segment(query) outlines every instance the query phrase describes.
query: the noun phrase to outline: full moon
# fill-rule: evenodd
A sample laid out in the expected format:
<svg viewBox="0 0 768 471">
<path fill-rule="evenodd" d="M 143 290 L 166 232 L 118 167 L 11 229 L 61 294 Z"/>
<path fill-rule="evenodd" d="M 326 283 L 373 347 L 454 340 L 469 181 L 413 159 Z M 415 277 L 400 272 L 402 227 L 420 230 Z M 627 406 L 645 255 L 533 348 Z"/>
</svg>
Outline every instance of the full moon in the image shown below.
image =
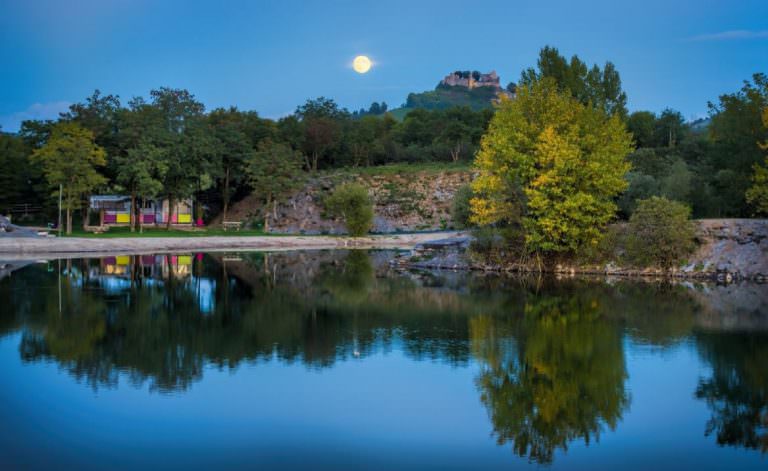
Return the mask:
<svg viewBox="0 0 768 471">
<path fill-rule="evenodd" d="M 369 71 L 372 65 L 371 61 L 368 57 L 363 55 L 360 55 L 354 58 L 353 65 L 354 70 L 358 73 L 363 74 Z"/>
</svg>

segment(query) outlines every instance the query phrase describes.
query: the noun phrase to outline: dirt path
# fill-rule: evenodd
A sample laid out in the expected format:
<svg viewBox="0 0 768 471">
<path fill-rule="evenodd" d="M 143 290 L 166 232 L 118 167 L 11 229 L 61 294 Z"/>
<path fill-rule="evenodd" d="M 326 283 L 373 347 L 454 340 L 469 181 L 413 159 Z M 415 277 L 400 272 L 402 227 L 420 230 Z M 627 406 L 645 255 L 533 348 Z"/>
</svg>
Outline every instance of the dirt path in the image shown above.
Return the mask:
<svg viewBox="0 0 768 471">
<path fill-rule="evenodd" d="M 178 237 L 117 238 L 26 238 L 0 237 L 0 258 L 7 259 L 13 257 L 26 258 L 37 255 L 49 257 L 59 254 L 103 254 L 204 251 L 249 250 L 295 250 L 318 249 L 359 248 L 365 249 L 386 248 L 409 249 L 420 243 L 463 236 L 467 234 L 461 232 L 452 231 L 448 232 L 381 235 L 357 238 L 325 236 L 239 236 L 193 237 L 188 238 Z"/>
</svg>

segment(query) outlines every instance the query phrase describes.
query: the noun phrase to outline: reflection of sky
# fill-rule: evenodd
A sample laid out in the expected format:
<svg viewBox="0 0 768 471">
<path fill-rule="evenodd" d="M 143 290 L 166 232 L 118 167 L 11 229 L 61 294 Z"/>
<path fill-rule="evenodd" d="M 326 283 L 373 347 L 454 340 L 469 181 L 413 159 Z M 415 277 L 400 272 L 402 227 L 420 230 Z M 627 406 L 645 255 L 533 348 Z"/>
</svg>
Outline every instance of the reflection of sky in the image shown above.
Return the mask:
<svg viewBox="0 0 768 471">
<path fill-rule="evenodd" d="M 498 446 L 474 381 L 480 365 L 471 360 L 465 368 L 434 361 L 415 361 L 403 352 L 404 345 L 397 340 L 389 353 L 378 351 L 360 360 L 336 362 L 330 369 L 309 369 L 301 363 L 273 361 L 244 364 L 233 370 L 207 364 L 200 381 L 181 394 L 163 395 L 132 387 L 122 378 L 118 388 L 93 391 L 85 384 L 79 384 L 52 362 L 24 363 L 18 354 L 19 333 L 0 339 L 0 366 L 6 378 L 13 378 L 14 388 L 0 388 L 0 454 L 6 461 L 28 467 L 62 466 L 135 468 L 162 461 L 175 468 L 194 467 L 309 467 L 313 469 L 548 469 L 765 469 L 766 461 L 760 454 L 731 447 L 719 447 L 703 433 L 710 413 L 704 403 L 693 398 L 699 376 L 707 372 L 691 344 L 683 344 L 662 354 L 625 341 L 628 376 L 626 387 L 633 401 L 615 431 L 605 430 L 598 441 L 586 446 L 578 439 L 570 443 L 567 452 L 558 451 L 552 466 L 540 467 L 514 455 L 509 444 Z"/>
<path fill-rule="evenodd" d="M 209 314 L 213 312 L 215 307 L 215 292 L 216 282 L 212 279 L 201 277 L 193 277 L 192 279 L 191 288 L 196 291 L 200 312 L 204 314 Z"/>
</svg>

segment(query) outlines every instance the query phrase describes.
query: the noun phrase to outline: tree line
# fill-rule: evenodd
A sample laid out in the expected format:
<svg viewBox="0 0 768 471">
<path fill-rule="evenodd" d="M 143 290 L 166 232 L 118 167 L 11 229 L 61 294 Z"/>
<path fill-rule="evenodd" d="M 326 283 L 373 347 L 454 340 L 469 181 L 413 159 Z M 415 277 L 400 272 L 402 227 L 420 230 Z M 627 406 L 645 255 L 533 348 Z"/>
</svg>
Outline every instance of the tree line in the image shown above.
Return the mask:
<svg viewBox="0 0 768 471">
<path fill-rule="evenodd" d="M 88 195 L 97 192 L 130 194 L 133 208 L 143 199 L 167 198 L 171 203 L 194 196 L 199 219 L 228 211 L 231 201 L 256 191 L 268 207 L 306 175 L 328 169 L 401 163 L 475 161 L 481 177 L 475 185 L 478 194 L 486 193 L 485 204 L 475 195 L 474 218 L 477 223 L 494 224 L 503 219 L 498 210 L 532 212 L 526 231 L 533 237 L 532 219 L 560 229 L 551 241 L 542 240 L 541 247 L 582 245 L 607 220 L 615 216 L 630 218 L 638 201 L 656 196 L 684 203 L 696 217 L 745 217 L 768 211 L 766 184 L 768 169 L 761 143 L 768 142 L 763 116 L 768 105 L 768 77 L 758 73 L 738 91 L 720 96 L 718 102 L 709 104 L 709 119 L 688 123 L 677 110 L 628 112 L 620 76 L 613 63 L 589 66 L 575 55 L 568 60 L 553 47 L 542 48 L 536 68 L 525 69 L 516 87 L 517 98 L 500 100 L 493 109 L 475 111 L 465 106 L 438 110 L 412 109 L 401 122 L 394 119 L 383 102 L 352 113 L 326 97 L 308 100 L 288 116 L 275 120 L 233 107 L 209 110 L 187 89 L 160 88 L 124 103 L 119 96 L 95 92 L 53 121 L 25 121 L 17 134 L 0 133 L 0 211 L 5 212 L 17 202 L 46 207 L 50 216 L 61 184 L 69 229 L 73 212 L 83 208 Z M 564 184 L 583 200 L 566 203 L 592 213 L 587 217 L 565 223 L 566 202 L 549 197 L 562 194 Z M 552 156 L 569 155 L 571 163 L 589 161 L 581 171 L 558 167 Z M 585 233 L 572 240 L 566 234 L 583 226 Z M 542 216 L 551 213 L 563 215 L 550 221 Z"/>
<path fill-rule="evenodd" d="M 160 88 L 150 92 L 148 99 L 136 97 L 124 104 L 118 96 L 102 94 L 98 89 L 82 102 L 73 105 L 55 121 L 24 121 L 18 134 L 0 133 L 0 162 L 5 170 L 0 181 L 0 211 L 4 212 L 17 202 L 53 208 L 52 193 L 57 195 L 60 183 L 64 188 L 63 205 L 69 215 L 66 220 L 69 233 L 72 212 L 84 208 L 87 196 L 95 192 L 122 193 L 131 195 L 133 209 L 141 199 L 166 198 L 172 203 L 194 195 L 204 201 L 212 213 L 223 212 L 225 220 L 230 201 L 254 191 L 260 192 L 266 205 L 304 174 L 335 168 L 380 165 L 397 162 L 469 161 L 492 115 L 492 110 L 476 111 L 466 108 L 433 111 L 415 110 L 399 123 L 386 113 L 386 103 L 373 103 L 369 109 L 351 113 L 325 97 L 308 100 L 291 115 L 275 120 L 263 118 L 253 111 L 243 111 L 234 107 L 209 110 L 191 93 L 184 89 Z"/>
</svg>

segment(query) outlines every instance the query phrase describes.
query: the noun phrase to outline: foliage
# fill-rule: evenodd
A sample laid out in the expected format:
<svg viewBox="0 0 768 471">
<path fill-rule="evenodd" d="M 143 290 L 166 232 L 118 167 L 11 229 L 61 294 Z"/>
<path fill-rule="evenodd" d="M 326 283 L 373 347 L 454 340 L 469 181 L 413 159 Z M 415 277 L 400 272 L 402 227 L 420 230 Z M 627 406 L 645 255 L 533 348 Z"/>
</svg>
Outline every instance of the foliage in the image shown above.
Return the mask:
<svg viewBox="0 0 768 471">
<path fill-rule="evenodd" d="M 263 210 L 265 224 L 264 231 L 268 233 L 270 204 L 272 207 L 273 217 L 277 218 L 276 209 L 277 197 L 294 188 L 302 181 L 299 177 L 301 169 L 301 155 L 285 144 L 272 142 L 268 139 L 260 142 L 257 150 L 248 157 L 245 164 L 245 172 L 249 184 L 255 193 L 261 197 L 264 203 Z"/>
<path fill-rule="evenodd" d="M 354 237 L 359 237 L 365 235 L 371 229 L 374 215 L 372 202 L 368 194 L 367 188 L 360 184 L 356 183 L 344 183 L 336 188 L 325 200 L 325 204 L 326 208 L 331 215 L 342 218 L 345 222 L 349 234 Z"/>
<path fill-rule="evenodd" d="M 768 141 L 768 127 L 763 126 L 762 117 L 763 110 L 768 106 L 768 77 L 764 74 L 754 74 L 752 82 L 746 82 L 739 92 L 720 96 L 718 105 L 710 104 L 711 124 L 709 128 L 709 135 L 712 145 L 709 157 L 709 165 L 716 170 L 714 183 L 717 189 L 729 190 L 720 195 L 720 213 L 724 216 L 745 216 L 751 213 L 745 195 L 751 184 L 750 178 L 753 172 L 753 166 L 763 161 L 764 155 L 758 144 Z M 729 171 L 721 176 L 719 171 Z"/>
<path fill-rule="evenodd" d="M 638 200 L 646 199 L 651 197 L 660 195 L 660 185 L 657 179 L 652 176 L 640 172 L 630 171 L 626 177 L 628 184 L 627 190 L 619 197 L 618 205 L 621 212 L 627 219 L 634 211 Z"/>
<path fill-rule="evenodd" d="M 0 181 L 0 213 L 3 213 L 13 205 L 32 201 L 36 199 L 32 188 L 30 188 L 32 181 L 38 177 L 38 171 L 28 158 L 31 151 L 29 146 L 20 137 L 0 132 Z"/>
<path fill-rule="evenodd" d="M 761 165 L 757 163 L 753 165 L 752 186 L 747 191 L 745 196 L 748 203 L 754 207 L 757 214 L 768 215 L 768 154 L 763 164 Z M 764 127 L 768 128 L 768 107 L 764 108 L 762 118 Z M 760 145 L 763 150 L 768 150 L 768 139 Z"/>
<path fill-rule="evenodd" d="M 497 92 L 494 88 L 488 87 L 479 87 L 472 89 L 461 86 L 450 86 L 441 84 L 437 86 L 435 90 L 418 93 L 410 93 L 407 97 L 405 107 L 401 109 L 405 111 L 409 114 L 417 109 L 430 110 L 444 110 L 456 107 L 467 107 L 475 111 L 479 111 L 491 108 L 493 102 L 497 97 Z"/>
<path fill-rule="evenodd" d="M 454 194 L 451 209 L 451 213 L 454 227 L 461 229 L 471 227 L 471 208 L 470 201 L 473 195 L 471 185 L 462 185 Z"/>
<path fill-rule="evenodd" d="M 652 265 L 668 269 L 681 262 L 695 250 L 695 227 L 690 218 L 690 209 L 682 203 L 671 201 L 662 197 L 652 197 L 644 200 L 638 201 L 636 209 L 630 218 L 626 248 L 629 260 L 637 265 L 646 266 Z"/>
<path fill-rule="evenodd" d="M 79 124 L 68 122 L 62 122 L 54 127 L 47 143 L 32 154 L 31 158 L 33 162 L 40 165 L 47 181 L 54 191 L 53 196 L 59 196 L 58 187 L 62 187 L 62 206 L 67 212 L 66 223 L 68 235 L 72 230 L 72 211 L 80 208 L 84 195 L 90 192 L 107 181 L 96 169 L 106 164 L 106 156 L 105 151 L 94 143 L 93 133 L 83 128 Z"/>
<path fill-rule="evenodd" d="M 522 223 L 526 230 L 526 246 L 532 252 L 573 252 L 584 245 L 598 243 L 604 226 L 614 217 L 616 206 L 613 200 L 626 186 L 624 176 L 630 167 L 625 158 L 631 149 L 631 138 L 618 116 L 609 117 L 600 109 L 583 105 L 566 92 L 559 91 L 554 80 L 546 79 L 518 88 L 518 99 L 502 101 L 482 142 L 474 164 L 479 174 L 472 186 L 476 196 L 471 200 L 473 222 L 482 225 L 498 223 L 507 224 Z"/>
<path fill-rule="evenodd" d="M 546 46 L 540 50 L 537 64 L 538 70 L 530 68 L 523 71 L 519 85 L 529 87 L 545 78 L 553 80 L 556 84 L 559 90 L 568 92 L 581 103 L 585 105 L 592 105 L 603 110 L 608 116 L 617 115 L 623 119 L 627 114 L 626 105 L 627 97 L 621 86 L 621 80 L 618 72 L 612 62 L 606 62 L 602 70 L 596 63 L 590 69 L 577 55 L 573 55 L 569 62 L 555 47 Z"/>
</svg>

